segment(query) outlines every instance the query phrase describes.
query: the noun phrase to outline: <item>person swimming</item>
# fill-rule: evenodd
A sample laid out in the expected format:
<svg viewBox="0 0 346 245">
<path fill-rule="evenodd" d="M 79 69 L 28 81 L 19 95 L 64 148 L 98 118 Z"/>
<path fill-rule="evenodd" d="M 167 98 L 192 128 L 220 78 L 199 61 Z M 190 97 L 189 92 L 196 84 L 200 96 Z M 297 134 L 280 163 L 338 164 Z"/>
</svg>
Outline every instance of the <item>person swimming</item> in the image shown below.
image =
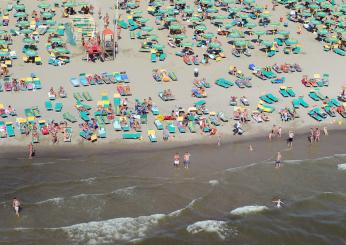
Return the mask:
<svg viewBox="0 0 346 245">
<path fill-rule="evenodd" d="M 14 209 L 17 216 L 19 217 L 19 213 L 21 208 L 21 204 L 19 200 L 15 197 L 14 197 L 12 202 L 12 206 Z"/>
<path fill-rule="evenodd" d="M 274 200 L 271 202 L 276 203 L 276 207 L 279 208 L 283 207 L 281 206 L 284 205 L 284 202 L 281 201 L 281 199 L 277 199 L 279 200 Z"/>
</svg>

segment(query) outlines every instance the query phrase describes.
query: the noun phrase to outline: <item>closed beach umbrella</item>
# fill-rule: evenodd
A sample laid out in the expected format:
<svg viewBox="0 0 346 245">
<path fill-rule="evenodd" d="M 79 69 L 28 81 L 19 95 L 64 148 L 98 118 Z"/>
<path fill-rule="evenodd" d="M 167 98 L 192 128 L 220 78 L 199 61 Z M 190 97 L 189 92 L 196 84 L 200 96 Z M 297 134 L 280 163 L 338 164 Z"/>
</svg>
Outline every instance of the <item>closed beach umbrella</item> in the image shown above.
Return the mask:
<svg viewBox="0 0 346 245">
<path fill-rule="evenodd" d="M 25 51 L 25 54 L 29 57 L 33 57 L 37 56 L 37 51 L 30 49 L 29 49 Z"/>
</svg>

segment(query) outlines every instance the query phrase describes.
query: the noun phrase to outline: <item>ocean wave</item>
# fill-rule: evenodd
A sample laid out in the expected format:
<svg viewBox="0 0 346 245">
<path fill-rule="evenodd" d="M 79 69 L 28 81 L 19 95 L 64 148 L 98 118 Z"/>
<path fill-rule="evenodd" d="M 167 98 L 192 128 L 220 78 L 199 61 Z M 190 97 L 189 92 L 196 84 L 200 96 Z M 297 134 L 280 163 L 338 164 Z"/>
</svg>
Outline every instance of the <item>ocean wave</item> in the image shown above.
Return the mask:
<svg viewBox="0 0 346 245">
<path fill-rule="evenodd" d="M 228 238 L 232 235 L 236 235 L 237 233 L 235 229 L 230 228 L 228 224 L 224 221 L 212 220 L 205 220 L 203 221 L 199 221 L 194 223 L 190 225 L 186 228 L 187 231 L 192 234 L 196 234 L 202 232 L 215 233 L 223 240 L 227 239 Z"/>
<path fill-rule="evenodd" d="M 37 202 L 35 204 L 39 205 L 44 204 L 51 203 L 56 205 L 60 205 L 64 200 L 64 198 L 62 197 L 57 197 L 53 198 Z"/>
<path fill-rule="evenodd" d="M 342 163 L 344 164 L 338 164 L 337 167 L 339 170 L 346 170 L 346 163 Z"/>
<path fill-rule="evenodd" d="M 219 183 L 219 181 L 217 180 L 210 180 L 208 183 L 213 186 L 220 184 Z"/>
<path fill-rule="evenodd" d="M 240 166 L 226 169 L 225 171 L 230 172 L 236 172 L 240 170 L 248 168 L 256 165 L 260 163 L 251 163 L 251 164 Z"/>
<path fill-rule="evenodd" d="M 258 213 L 268 209 L 269 208 L 265 206 L 255 205 L 250 205 L 248 206 L 239 207 L 237 208 L 232 210 L 230 213 L 234 215 L 245 215 L 254 213 Z"/>
<path fill-rule="evenodd" d="M 175 217 L 180 215 L 186 210 L 192 209 L 193 207 L 196 203 L 198 201 L 202 199 L 202 197 L 198 197 L 200 198 L 193 199 L 188 205 L 183 208 L 170 213 L 169 216 L 171 217 Z"/>
<path fill-rule="evenodd" d="M 59 228 L 68 234 L 68 236 L 73 242 L 85 244 L 100 244 L 111 243 L 117 241 L 130 241 L 136 239 L 144 238 L 150 230 L 152 228 L 158 224 L 160 220 L 167 216 L 164 214 L 155 214 L 147 216 L 141 216 L 133 218 L 131 217 L 110 219 L 101 221 L 96 221 L 85 223 L 77 224 Z"/>
</svg>

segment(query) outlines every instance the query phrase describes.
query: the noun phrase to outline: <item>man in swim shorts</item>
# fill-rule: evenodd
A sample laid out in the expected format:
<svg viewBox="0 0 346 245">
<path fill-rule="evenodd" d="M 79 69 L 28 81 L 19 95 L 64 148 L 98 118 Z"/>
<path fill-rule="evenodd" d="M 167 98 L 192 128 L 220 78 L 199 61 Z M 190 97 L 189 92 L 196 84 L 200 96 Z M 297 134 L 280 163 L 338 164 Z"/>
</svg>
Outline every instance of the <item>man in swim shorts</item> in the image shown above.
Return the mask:
<svg viewBox="0 0 346 245">
<path fill-rule="evenodd" d="M 20 205 L 21 207 L 20 201 L 15 197 L 13 198 L 12 207 L 13 207 L 15 211 L 17 216 L 19 217 Z"/>
<path fill-rule="evenodd" d="M 187 170 L 189 167 L 190 162 L 190 158 L 191 154 L 188 152 L 187 151 L 184 155 L 184 166 Z"/>
<path fill-rule="evenodd" d="M 179 167 L 180 161 L 180 157 L 179 153 L 176 153 L 174 156 L 174 167 Z"/>
</svg>

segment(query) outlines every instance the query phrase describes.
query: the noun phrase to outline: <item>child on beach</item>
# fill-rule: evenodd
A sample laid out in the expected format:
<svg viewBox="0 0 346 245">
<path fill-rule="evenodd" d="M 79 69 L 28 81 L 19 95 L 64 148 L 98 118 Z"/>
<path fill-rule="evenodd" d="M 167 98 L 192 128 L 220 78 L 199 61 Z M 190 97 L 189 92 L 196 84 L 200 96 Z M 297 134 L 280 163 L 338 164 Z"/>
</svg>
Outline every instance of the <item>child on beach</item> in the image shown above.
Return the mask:
<svg viewBox="0 0 346 245">
<path fill-rule="evenodd" d="M 189 167 L 190 162 L 190 158 L 191 154 L 188 152 L 187 151 L 184 155 L 184 160 L 183 158 L 184 162 L 184 166 L 187 170 Z"/>
<path fill-rule="evenodd" d="M 179 167 L 180 161 L 180 157 L 179 153 L 175 153 L 174 158 L 174 167 Z"/>
</svg>

